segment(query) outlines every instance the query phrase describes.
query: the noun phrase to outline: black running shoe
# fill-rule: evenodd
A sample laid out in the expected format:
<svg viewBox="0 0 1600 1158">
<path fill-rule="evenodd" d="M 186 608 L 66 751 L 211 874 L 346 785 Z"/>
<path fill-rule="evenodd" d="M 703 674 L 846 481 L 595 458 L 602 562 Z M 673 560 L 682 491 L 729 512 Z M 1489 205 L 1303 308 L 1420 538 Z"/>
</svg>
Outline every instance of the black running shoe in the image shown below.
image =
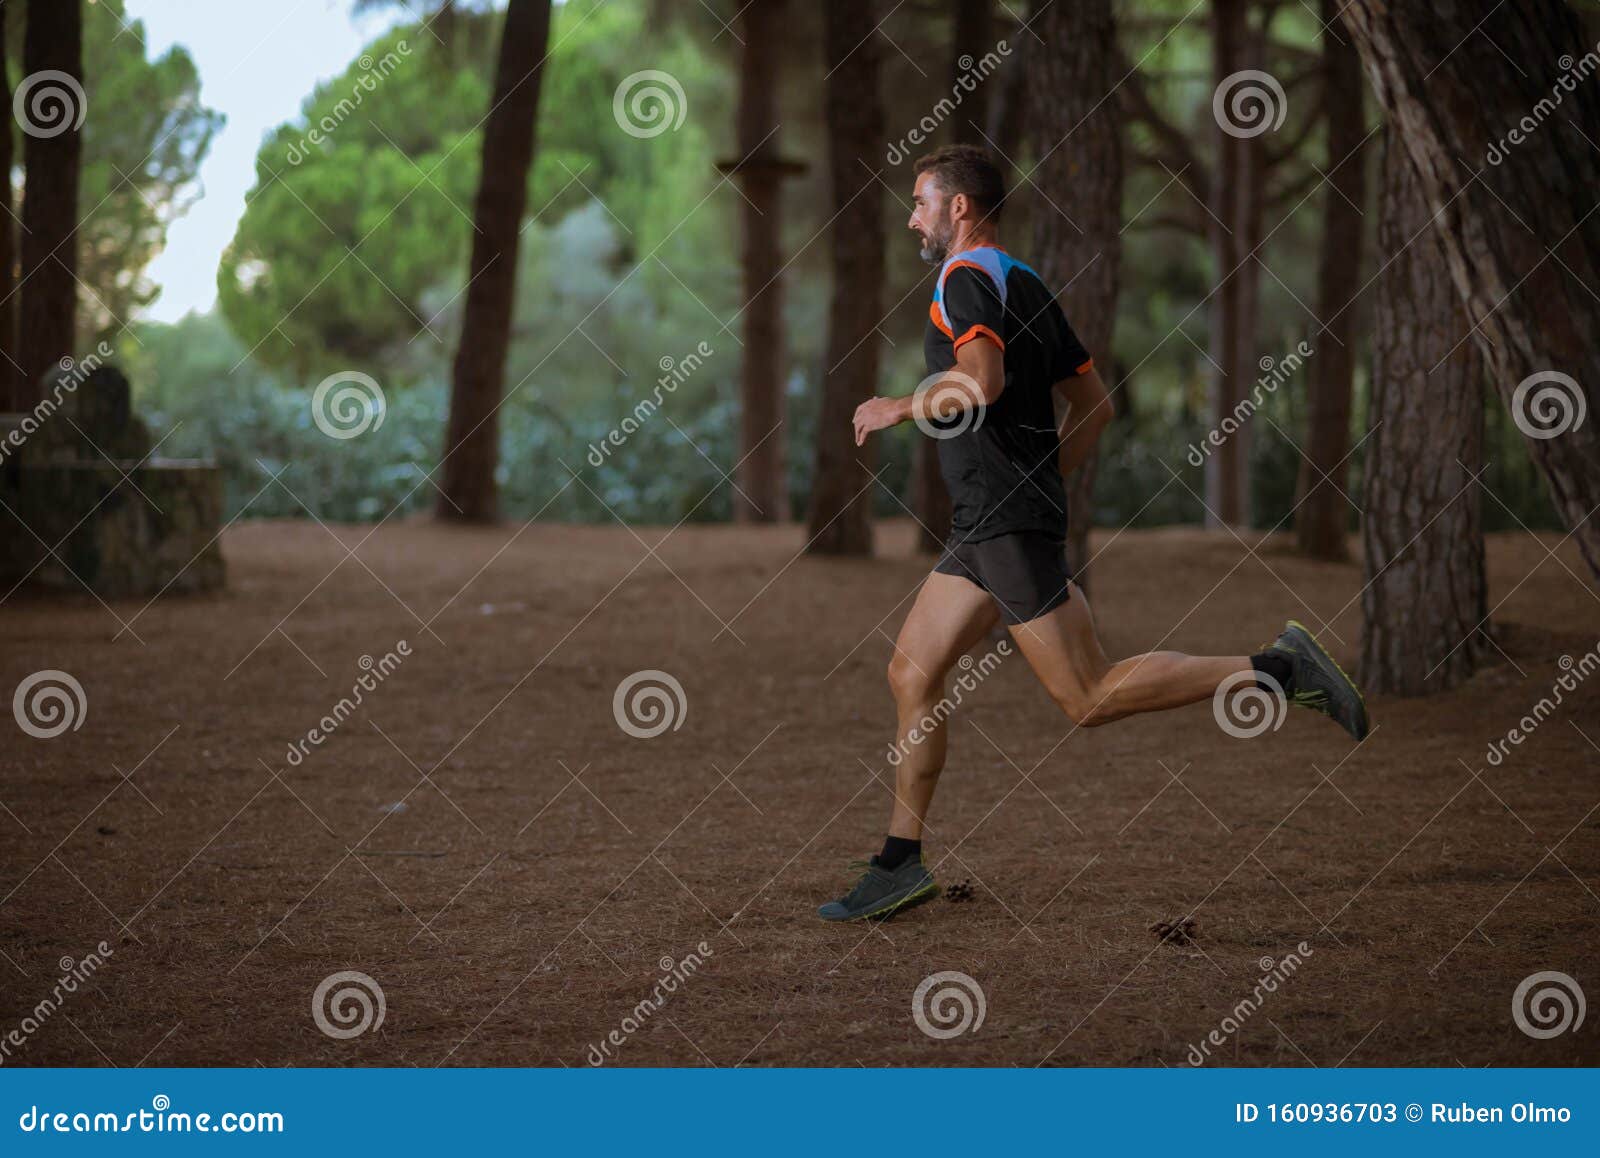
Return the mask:
<svg viewBox="0 0 1600 1158">
<path fill-rule="evenodd" d="M 818 916 L 827 921 L 847 921 L 868 918 L 886 919 L 905 909 L 932 899 L 939 891 L 932 875 L 920 857 L 909 859 L 892 871 L 881 866 L 875 854 L 869 862 L 854 862 L 858 866 L 864 866 L 866 870 L 849 893 L 839 900 L 822 905 L 818 911 Z"/>
<path fill-rule="evenodd" d="M 1367 737 L 1369 726 L 1363 696 L 1359 689 L 1302 623 L 1291 619 L 1284 630 L 1266 650 L 1284 657 L 1291 666 L 1290 686 L 1284 690 L 1289 702 L 1327 715 L 1359 741 Z"/>
</svg>

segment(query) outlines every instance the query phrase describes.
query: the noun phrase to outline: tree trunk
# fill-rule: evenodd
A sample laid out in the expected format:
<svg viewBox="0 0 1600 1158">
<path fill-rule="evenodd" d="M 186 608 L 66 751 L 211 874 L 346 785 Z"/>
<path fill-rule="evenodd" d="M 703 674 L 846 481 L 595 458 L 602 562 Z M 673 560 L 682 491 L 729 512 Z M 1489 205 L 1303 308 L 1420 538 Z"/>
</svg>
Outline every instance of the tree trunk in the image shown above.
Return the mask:
<svg viewBox="0 0 1600 1158">
<path fill-rule="evenodd" d="M 952 45 L 950 78 L 953 92 L 962 77 L 972 72 L 975 63 L 994 48 L 992 0 L 953 0 Z M 984 135 L 988 122 L 990 87 L 986 80 L 976 80 L 970 93 L 962 89 L 962 102 L 950 120 L 953 142 L 985 146 Z"/>
<path fill-rule="evenodd" d="M 0 411 L 21 410 L 22 406 L 17 340 L 15 287 L 16 241 L 12 176 L 14 168 L 13 138 L 12 94 L 4 12 L 0 9 L 0 100 L 4 100 L 0 106 L 7 114 L 0 118 L 0 188 Z"/>
<path fill-rule="evenodd" d="M 735 520 L 746 523 L 787 521 L 788 513 L 786 458 L 785 357 L 781 284 L 780 185 L 786 170 L 778 155 L 778 82 L 787 31 L 784 0 L 751 0 L 744 6 L 736 133 L 739 158 L 737 177 L 742 187 L 741 209 L 744 303 L 738 486 L 733 499 Z"/>
<path fill-rule="evenodd" d="M 1072 326 L 1104 374 L 1112 374 L 1112 343 L 1120 273 L 1123 170 L 1121 107 L 1117 100 L 1102 99 L 1119 83 L 1112 0 L 1077 0 L 1049 5 L 1035 22 L 1043 44 L 1035 43 L 1031 52 L 1027 122 L 1035 156 L 1046 157 L 1032 179 L 1049 193 L 1061 211 L 1045 202 L 1035 205 L 1031 256 L 1041 277 L 1055 293 Z M 1097 460 L 1093 455 L 1068 481 L 1068 557 L 1079 585 L 1088 588 L 1088 535 L 1092 520 L 1092 496 Z"/>
<path fill-rule="evenodd" d="M 436 42 L 444 55 L 446 67 L 454 68 L 457 63 L 459 28 L 458 14 L 453 0 L 441 0 L 432 21 L 432 29 L 437 38 Z"/>
<path fill-rule="evenodd" d="M 1477 342 L 1563 517 L 1568 522 L 1591 573 L 1600 579 L 1600 519 L 1590 517 L 1600 502 L 1600 303 L 1600 218 L 1593 210 L 1600 174 L 1600 90 L 1584 64 L 1595 52 L 1569 8 L 1558 0 L 1533 0 L 1507 5 L 1487 0 L 1438 0 L 1425 6 L 1354 0 L 1343 11 L 1376 94 L 1418 172 L 1430 211 L 1437 215 L 1452 280 L 1469 316 L 1456 337 Z"/>
<path fill-rule="evenodd" d="M 1364 487 L 1365 582 L 1361 675 L 1368 690 L 1413 695 L 1447 690 L 1472 675 L 1488 648 L 1481 488 L 1473 476 L 1481 469 L 1483 426 L 1482 361 L 1472 343 L 1459 341 L 1470 323 L 1454 289 L 1418 177 L 1403 147 L 1391 135 L 1384 151 L 1378 246 L 1390 263 L 1379 281 L 1375 319 L 1373 380 Z"/>
<path fill-rule="evenodd" d="M 510 0 L 505 16 L 491 106 L 485 123 L 481 170 L 474 212 L 474 236 L 460 341 L 453 367 L 453 384 L 440 499 L 435 510 L 440 519 L 490 523 L 498 517 L 498 411 L 503 400 L 504 372 L 511 331 L 521 226 L 534 147 L 538 106 L 551 14 L 550 0 Z"/>
<path fill-rule="evenodd" d="M 951 501 L 939 470 L 936 439 L 918 438 L 914 444 L 911 486 L 911 508 L 919 523 L 917 550 L 927 553 L 939 553 L 948 537 L 952 515 Z M 953 0 L 950 52 L 950 78 L 952 91 L 978 58 L 991 49 L 993 30 L 992 0 Z M 988 146 L 984 138 L 990 118 L 989 81 L 978 81 L 972 92 L 963 94 L 963 101 L 949 121 L 952 142 Z M 996 163 L 1006 165 L 1004 159 L 996 155 Z"/>
<path fill-rule="evenodd" d="M 993 143 L 997 162 L 1005 175 L 1007 189 L 1015 186 L 1018 177 L 1011 162 L 1020 154 L 1026 119 L 1029 45 L 1034 43 L 1031 24 L 1026 31 L 1021 26 L 1031 19 L 1033 2 L 1010 3 L 1006 10 L 1007 17 L 1015 21 L 1017 28 L 1008 28 L 1005 36 L 1010 53 L 1008 61 L 1000 76 L 983 83 L 994 86 L 994 94 L 987 102 L 988 123 L 984 131 Z"/>
<path fill-rule="evenodd" d="M 1356 338 L 1355 312 L 1351 305 L 1361 286 L 1364 223 L 1361 209 L 1365 196 L 1363 80 L 1359 54 L 1342 35 L 1337 19 L 1339 0 L 1322 0 L 1324 91 L 1328 120 L 1328 183 L 1324 198 L 1324 222 L 1318 272 L 1318 316 L 1327 320 L 1315 343 L 1317 352 L 1311 367 L 1308 424 L 1299 475 L 1295 527 L 1299 549 L 1310 557 L 1330 562 L 1348 559 L 1347 536 L 1351 508 L 1347 498 L 1349 435 Z"/>
<path fill-rule="evenodd" d="M 1254 352 L 1259 294 L 1259 268 L 1251 253 L 1260 239 L 1264 159 L 1259 137 L 1230 132 L 1228 118 L 1218 116 L 1216 131 L 1217 157 L 1213 187 L 1213 214 L 1207 224 L 1218 284 L 1209 313 L 1211 373 L 1209 387 L 1209 407 L 1214 427 L 1219 429 L 1251 389 L 1257 371 Z M 1248 525 L 1251 517 L 1249 476 L 1250 422 L 1241 422 L 1207 458 L 1205 468 L 1206 526 Z M 1261 37 L 1249 26 L 1249 0 L 1212 0 L 1213 80 L 1219 88 L 1237 72 L 1261 68 Z"/>
<path fill-rule="evenodd" d="M 20 123 L 24 133 L 25 188 L 21 241 L 21 300 L 18 342 L 21 372 L 20 409 L 30 408 L 41 399 L 42 379 L 62 358 L 76 356 L 75 342 L 78 194 L 81 157 L 82 73 L 82 0 L 29 0 L 24 41 L 24 77 L 51 70 L 66 74 L 70 82 L 41 78 L 30 91 Z"/>
<path fill-rule="evenodd" d="M 881 187 L 876 172 L 861 163 L 882 145 L 885 118 L 879 88 L 879 50 L 871 7 L 856 0 L 828 0 L 824 14 L 827 73 L 825 106 L 834 215 L 832 221 L 832 291 L 827 336 L 826 367 L 816 443 L 815 471 L 809 522 L 809 551 L 822 554 L 871 555 L 871 445 L 856 447 L 851 419 L 857 406 L 875 393 L 880 355 L 875 325 L 880 317 L 885 255 Z"/>
</svg>

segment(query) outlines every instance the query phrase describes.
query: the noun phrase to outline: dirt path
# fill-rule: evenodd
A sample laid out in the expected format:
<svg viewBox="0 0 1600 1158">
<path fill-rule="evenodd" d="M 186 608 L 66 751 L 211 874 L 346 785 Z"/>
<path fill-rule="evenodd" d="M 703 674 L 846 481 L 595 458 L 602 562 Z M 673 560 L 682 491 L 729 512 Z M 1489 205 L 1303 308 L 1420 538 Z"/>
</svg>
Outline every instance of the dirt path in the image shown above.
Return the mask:
<svg viewBox="0 0 1600 1158">
<path fill-rule="evenodd" d="M 882 927 L 823 927 L 810 914 L 851 879 L 845 863 L 875 850 L 889 802 L 884 664 L 924 565 L 910 558 L 907 527 L 883 528 L 878 562 L 796 560 L 800 530 L 684 527 L 650 555 L 663 530 L 541 526 L 466 531 L 419 522 L 371 528 L 277 521 L 236 526 L 224 539 L 231 587 L 219 596 L 149 605 L 13 595 L 0 610 L 0 690 L 43 668 L 72 672 L 87 694 L 82 727 L 46 741 L 10 729 L 0 760 L 0 1033 L 23 1027 L 4 1064 L 583 1064 L 614 1029 L 610 1055 L 625 1064 L 1179 1064 L 1216 1029 L 1213 1064 L 1593 1064 L 1600 1060 L 1600 1015 L 1549 1041 L 1521 1033 L 1510 1014 L 1518 982 L 1543 969 L 1570 973 L 1600 1001 L 1600 678 L 1590 679 L 1496 767 L 1485 752 L 1549 693 L 1562 654 L 1577 658 L 1600 644 L 1600 604 L 1573 549 L 1521 534 L 1490 541 L 1491 599 L 1507 659 L 1454 693 L 1420 701 L 1376 700 L 1377 731 L 1358 750 L 1322 718 L 1294 711 L 1275 734 L 1247 742 L 1223 734 L 1207 705 L 1075 733 L 1014 656 L 970 694 L 956 721 L 929 848 L 943 883 L 971 880 L 971 900 L 934 902 Z M 1268 640 L 1290 614 L 1318 627 L 1343 662 L 1358 651 L 1360 568 L 1308 564 L 1271 540 L 1252 555 L 1233 537 L 1173 529 L 1102 538 L 1094 604 L 1107 651 L 1241 652 Z M 671 673 L 686 695 L 681 726 L 650 740 L 625 735 L 612 711 L 618 683 L 646 668 Z M 345 1041 L 319 1031 L 310 1006 L 319 982 L 342 969 L 367 973 L 384 992 L 383 1024 Z M 944 969 L 971 975 L 987 1009 L 977 1032 L 935 1041 L 911 1017 L 917 983 Z M 362 655 L 378 660 L 404 640 L 411 653 L 296 765 L 287 754 L 357 683 Z M 113 953 L 41 1018 L 39 1004 L 102 940 Z M 1151 924 L 1193 913 L 1194 945 L 1158 945 Z M 666 975 L 675 978 L 661 1008 L 638 1009 Z"/>
</svg>

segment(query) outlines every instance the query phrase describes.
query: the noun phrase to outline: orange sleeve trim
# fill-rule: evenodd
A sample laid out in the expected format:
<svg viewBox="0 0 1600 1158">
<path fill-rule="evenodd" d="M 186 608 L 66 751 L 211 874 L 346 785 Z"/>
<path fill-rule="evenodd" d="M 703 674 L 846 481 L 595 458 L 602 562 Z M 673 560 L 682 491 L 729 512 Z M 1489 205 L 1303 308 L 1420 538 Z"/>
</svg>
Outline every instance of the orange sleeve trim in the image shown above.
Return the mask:
<svg viewBox="0 0 1600 1158">
<path fill-rule="evenodd" d="M 979 271 L 992 280 L 992 276 L 989 270 L 982 265 L 976 262 L 968 260 L 957 260 L 949 265 L 945 272 L 945 277 L 948 278 L 949 274 L 960 268 L 972 268 Z"/>
<path fill-rule="evenodd" d="M 1087 372 L 1094 367 L 1094 363 L 1091 357 L 1075 369 L 1075 374 L 1080 376 Z"/>
<path fill-rule="evenodd" d="M 1004 341 L 993 330 L 986 326 L 979 324 L 971 327 L 953 342 L 953 352 L 958 350 L 965 343 L 980 337 L 987 337 L 1003 352 L 1005 348 Z"/>
<path fill-rule="evenodd" d="M 941 316 L 937 301 L 930 304 L 929 313 L 930 319 L 936 327 L 948 337 L 953 337 L 953 332 L 944 322 Z"/>
<path fill-rule="evenodd" d="M 941 273 L 940 282 L 941 288 L 951 273 L 961 268 L 971 268 L 982 274 L 998 294 L 1003 294 L 1003 288 L 996 280 L 995 274 L 983 264 L 969 260 L 955 260 Z"/>
</svg>

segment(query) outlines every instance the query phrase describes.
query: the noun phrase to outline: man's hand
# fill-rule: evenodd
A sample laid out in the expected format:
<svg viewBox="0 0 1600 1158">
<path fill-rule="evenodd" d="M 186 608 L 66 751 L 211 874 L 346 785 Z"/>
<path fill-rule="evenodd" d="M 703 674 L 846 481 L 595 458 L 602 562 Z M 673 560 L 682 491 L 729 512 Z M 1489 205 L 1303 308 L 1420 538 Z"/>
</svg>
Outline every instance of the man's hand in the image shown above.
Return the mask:
<svg viewBox="0 0 1600 1158">
<path fill-rule="evenodd" d="M 910 398 L 874 397 L 861 404 L 855 411 L 853 419 L 856 446 L 863 445 L 868 434 L 878 430 L 889 428 L 911 417 Z"/>
</svg>

